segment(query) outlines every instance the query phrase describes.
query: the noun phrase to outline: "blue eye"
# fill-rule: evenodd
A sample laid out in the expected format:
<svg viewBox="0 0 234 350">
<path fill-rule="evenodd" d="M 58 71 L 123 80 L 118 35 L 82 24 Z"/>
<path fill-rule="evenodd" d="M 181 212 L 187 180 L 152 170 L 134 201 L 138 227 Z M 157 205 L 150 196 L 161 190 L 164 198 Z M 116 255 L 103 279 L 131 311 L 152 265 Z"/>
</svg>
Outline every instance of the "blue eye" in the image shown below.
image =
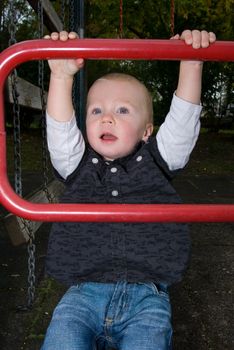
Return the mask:
<svg viewBox="0 0 234 350">
<path fill-rule="evenodd" d="M 117 113 L 122 114 L 128 114 L 129 112 L 128 108 L 124 107 L 120 107 L 117 109 Z"/>
<path fill-rule="evenodd" d="M 96 115 L 100 114 L 102 112 L 101 109 L 102 108 L 97 108 L 99 107 L 95 108 L 94 108 L 91 113 L 91 114 Z"/>
</svg>

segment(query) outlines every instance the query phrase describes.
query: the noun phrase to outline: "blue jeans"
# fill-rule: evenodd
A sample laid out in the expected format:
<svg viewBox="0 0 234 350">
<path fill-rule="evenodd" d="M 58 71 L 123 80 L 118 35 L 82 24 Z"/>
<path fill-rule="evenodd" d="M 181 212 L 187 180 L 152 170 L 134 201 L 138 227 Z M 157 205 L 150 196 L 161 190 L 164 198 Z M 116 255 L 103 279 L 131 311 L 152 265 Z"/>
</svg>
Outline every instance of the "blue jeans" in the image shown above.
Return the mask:
<svg viewBox="0 0 234 350">
<path fill-rule="evenodd" d="M 136 283 L 118 282 L 114 284 L 92 283 L 83 283 L 77 286 L 73 286 L 69 289 L 55 309 L 41 350 L 101 350 L 114 348 L 120 350 L 165 350 L 171 349 L 172 330 L 170 321 L 171 317 L 171 310 L 169 298 L 166 288 L 161 285 L 156 285 L 152 283 Z"/>
</svg>

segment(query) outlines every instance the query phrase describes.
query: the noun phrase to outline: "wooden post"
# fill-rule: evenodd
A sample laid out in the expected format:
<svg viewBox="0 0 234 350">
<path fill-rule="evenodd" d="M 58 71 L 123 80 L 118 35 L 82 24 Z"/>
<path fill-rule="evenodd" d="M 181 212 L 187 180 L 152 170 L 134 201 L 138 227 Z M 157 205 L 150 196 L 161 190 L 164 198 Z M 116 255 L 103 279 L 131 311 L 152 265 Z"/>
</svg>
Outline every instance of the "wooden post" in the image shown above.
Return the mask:
<svg viewBox="0 0 234 350">
<path fill-rule="evenodd" d="M 53 6 L 49 0 L 44 0 L 42 1 L 43 11 L 43 18 L 45 26 L 47 27 L 50 32 L 56 31 L 60 32 L 59 31 L 63 30 L 63 25 Z M 28 2 L 32 7 L 35 11 L 37 14 L 38 10 L 38 0 L 28 0 Z"/>
</svg>

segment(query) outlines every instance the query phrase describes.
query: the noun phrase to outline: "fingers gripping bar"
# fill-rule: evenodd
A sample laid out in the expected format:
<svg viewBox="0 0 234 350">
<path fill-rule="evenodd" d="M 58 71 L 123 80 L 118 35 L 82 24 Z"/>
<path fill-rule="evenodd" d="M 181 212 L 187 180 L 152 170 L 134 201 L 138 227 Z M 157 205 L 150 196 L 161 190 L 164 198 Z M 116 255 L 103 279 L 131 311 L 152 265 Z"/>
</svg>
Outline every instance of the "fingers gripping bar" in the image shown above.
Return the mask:
<svg viewBox="0 0 234 350">
<path fill-rule="evenodd" d="M 88 221 L 97 222 L 226 222 L 234 222 L 234 205 L 218 204 L 115 204 L 48 204 L 32 203 L 23 199 L 16 194 L 9 183 L 7 175 L 6 154 L 6 136 L 4 116 L 4 110 L 3 89 L 6 78 L 17 65 L 30 60 L 62 58 L 106 59 L 177 60 L 230 61 L 234 61 L 234 41 L 220 41 L 213 44 L 208 49 L 193 49 L 178 40 L 167 40 L 89 39 L 67 41 L 66 43 L 47 40 L 35 40 L 22 42 L 14 45 L 3 51 L 0 55 L 0 203 L 9 211 L 16 215 L 30 220 L 41 221 L 77 221 L 84 222 Z"/>
</svg>

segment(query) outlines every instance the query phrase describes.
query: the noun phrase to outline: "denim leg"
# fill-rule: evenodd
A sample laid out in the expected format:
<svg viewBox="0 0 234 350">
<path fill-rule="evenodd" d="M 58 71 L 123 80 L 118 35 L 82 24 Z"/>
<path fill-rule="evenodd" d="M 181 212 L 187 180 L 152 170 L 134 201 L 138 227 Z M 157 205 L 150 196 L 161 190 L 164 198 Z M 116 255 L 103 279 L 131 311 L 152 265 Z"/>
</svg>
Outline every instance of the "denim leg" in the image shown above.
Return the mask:
<svg viewBox="0 0 234 350">
<path fill-rule="evenodd" d="M 94 306 L 90 300 L 80 293 L 80 287 L 72 286 L 63 297 L 55 309 L 53 315 L 51 322 L 47 330 L 46 336 L 41 350 L 92 350 L 96 349 L 96 342 L 95 337 L 96 329 L 95 324 L 99 322 L 96 318 L 94 310 L 92 310 Z"/>
<path fill-rule="evenodd" d="M 115 284 L 89 283 L 84 283 L 77 287 L 71 287 L 59 303 L 55 310 L 41 350 L 102 350 L 112 347 L 119 350 L 169 350 L 171 341 L 172 333 L 170 320 L 171 316 L 169 297 L 165 291 L 158 290 L 156 286 L 151 283 L 147 284 L 130 284 L 126 282 L 119 282 Z"/>
<path fill-rule="evenodd" d="M 122 315 L 115 319 L 112 329 L 112 334 L 118 343 L 118 350 L 127 350 L 131 349 L 138 350 L 167 350 L 171 349 L 172 343 L 171 310 L 169 298 L 167 292 L 158 290 L 156 286 L 151 283 L 147 284 L 136 284 L 127 289 L 125 293 L 126 297 L 123 306 Z"/>
</svg>

